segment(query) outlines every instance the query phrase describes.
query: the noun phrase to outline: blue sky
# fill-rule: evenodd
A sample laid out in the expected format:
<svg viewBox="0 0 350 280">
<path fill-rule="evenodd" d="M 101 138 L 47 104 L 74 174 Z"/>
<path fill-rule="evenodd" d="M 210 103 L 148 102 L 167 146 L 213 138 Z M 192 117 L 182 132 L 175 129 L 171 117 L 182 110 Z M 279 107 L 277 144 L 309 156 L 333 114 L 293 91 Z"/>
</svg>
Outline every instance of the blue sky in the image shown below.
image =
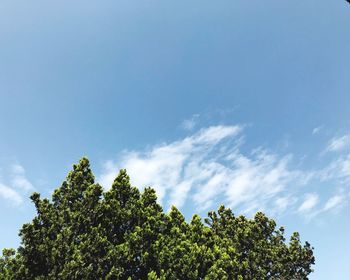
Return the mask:
<svg viewBox="0 0 350 280">
<path fill-rule="evenodd" d="M 350 272 L 348 233 L 350 229 L 349 211 L 350 191 L 350 69 L 350 6 L 344 1 L 257 1 L 118 1 L 33 1 L 4 1 L 0 3 L 0 213 L 1 224 L 0 247 L 19 246 L 18 229 L 33 217 L 35 211 L 27 198 L 34 189 L 47 197 L 63 181 L 72 164 L 85 155 L 89 157 L 97 179 L 106 188 L 119 168 L 127 168 L 134 184 L 140 187 L 151 185 L 156 188 L 165 211 L 173 202 L 190 217 L 194 212 L 205 213 L 223 203 L 231 207 L 236 214 L 252 215 L 256 210 L 263 210 L 287 228 L 287 232 L 297 231 L 315 247 L 316 263 L 315 272 L 309 279 L 346 279 Z"/>
</svg>

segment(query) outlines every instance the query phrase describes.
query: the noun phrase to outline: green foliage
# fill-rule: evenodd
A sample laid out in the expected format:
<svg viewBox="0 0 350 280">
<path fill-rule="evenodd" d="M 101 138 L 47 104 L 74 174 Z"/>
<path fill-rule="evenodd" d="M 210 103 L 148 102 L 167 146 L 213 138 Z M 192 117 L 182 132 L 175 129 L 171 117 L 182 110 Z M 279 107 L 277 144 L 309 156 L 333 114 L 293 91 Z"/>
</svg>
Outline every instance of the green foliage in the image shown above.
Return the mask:
<svg viewBox="0 0 350 280">
<path fill-rule="evenodd" d="M 314 262 L 313 252 L 309 242 L 302 246 L 298 233 L 293 234 L 289 243 L 285 243 L 284 228 L 276 229 L 276 223 L 261 213 L 257 213 L 253 219 L 248 219 L 243 216 L 235 217 L 231 210 L 221 206 L 217 212 L 210 212 L 204 223 L 198 215 L 194 215 L 188 224 L 179 210 L 174 206 L 167 215 L 157 201 L 155 191 L 147 187 L 142 193 L 136 188 L 131 186 L 129 178 L 125 170 L 121 170 L 110 190 L 104 192 L 101 186 L 94 183 L 94 178 L 87 159 L 83 157 L 68 175 L 62 186 L 55 191 L 51 200 L 41 199 L 39 193 L 34 193 L 31 197 L 38 213 L 31 222 L 22 226 L 20 233 L 23 242 L 17 250 L 4 249 L 0 262 L 0 280 L 23 279 L 29 280 L 54 279 L 131 279 L 166 280 L 179 279 L 238 279 L 306 279 L 312 271 L 311 266 Z"/>
</svg>

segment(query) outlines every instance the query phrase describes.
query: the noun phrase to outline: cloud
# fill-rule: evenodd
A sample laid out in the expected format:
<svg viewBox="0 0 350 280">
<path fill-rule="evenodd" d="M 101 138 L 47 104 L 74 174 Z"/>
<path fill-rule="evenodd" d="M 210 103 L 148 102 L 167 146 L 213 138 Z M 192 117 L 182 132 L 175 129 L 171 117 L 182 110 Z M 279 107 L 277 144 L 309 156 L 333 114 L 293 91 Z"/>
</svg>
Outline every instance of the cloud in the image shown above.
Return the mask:
<svg viewBox="0 0 350 280">
<path fill-rule="evenodd" d="M 144 152 L 126 152 L 121 156 L 119 165 L 108 160 L 104 165 L 104 170 L 99 180 L 103 186 L 109 187 L 116 175 L 119 168 L 126 168 L 131 177 L 133 184 L 140 187 L 151 186 L 155 188 L 160 202 L 169 191 L 170 203 L 175 203 L 180 207 L 185 202 L 188 192 L 192 189 L 194 185 L 208 179 L 217 169 L 212 167 L 213 163 L 209 162 L 208 157 L 212 159 L 213 149 L 217 150 L 220 142 L 231 137 L 235 138 L 241 130 L 241 126 L 215 126 L 200 130 L 200 131 L 192 135 L 181 140 L 166 144 L 155 146 Z"/>
<path fill-rule="evenodd" d="M 308 193 L 310 194 L 306 194 L 305 197 L 304 201 L 300 206 L 298 209 L 298 212 L 308 212 L 312 210 L 317 204 L 319 200 L 319 196 L 317 194 L 313 193 Z"/>
<path fill-rule="evenodd" d="M 189 119 L 184 120 L 181 124 L 181 127 L 185 130 L 189 131 L 193 130 L 195 126 L 196 126 L 198 122 L 199 114 L 195 114 Z"/>
<path fill-rule="evenodd" d="M 294 205 L 298 200 L 298 198 L 291 196 L 284 196 L 276 198 L 276 199 L 274 203 L 274 209 L 276 213 L 276 214 L 285 212 L 288 208 Z"/>
<path fill-rule="evenodd" d="M 294 172 L 288 169 L 288 165 L 290 158 L 288 156 L 279 158 L 278 156 L 267 153 L 263 151 L 260 151 L 249 158 L 241 154 L 234 155 L 231 168 L 229 185 L 226 191 L 229 203 L 233 207 L 241 203 L 254 201 L 260 206 L 264 204 L 267 200 L 271 199 L 283 191 L 288 184 L 292 181 L 295 176 Z"/>
<path fill-rule="evenodd" d="M 101 175 L 99 176 L 98 180 L 100 184 L 106 188 L 108 188 L 112 186 L 112 184 L 118 173 L 117 167 L 115 165 L 113 161 L 109 160 L 103 164 L 103 171 Z"/>
<path fill-rule="evenodd" d="M 0 197 L 14 204 L 14 205 L 18 205 L 23 203 L 23 199 L 22 194 L 26 194 L 30 191 L 34 190 L 34 187 L 31 182 L 27 179 L 25 169 L 20 164 L 14 164 L 10 166 L 8 174 L 8 184 L 4 183 L 5 182 L 0 182 Z"/>
<path fill-rule="evenodd" d="M 312 131 L 312 134 L 315 135 L 319 134 L 323 128 L 323 126 L 317 126 L 319 127 L 315 127 Z"/>
<path fill-rule="evenodd" d="M 219 125 L 204 128 L 184 138 L 171 142 L 152 146 L 143 151 L 126 151 L 119 155 L 117 160 L 109 160 L 104 163 L 103 171 L 97 180 L 106 188 L 110 187 L 120 168 L 126 168 L 131 178 L 132 184 L 142 189 L 147 186 L 152 186 L 156 191 L 160 202 L 163 206 L 168 207 L 175 205 L 180 208 L 186 205 L 190 205 L 198 211 L 206 211 L 223 204 L 238 212 L 249 215 L 257 211 L 262 211 L 275 215 L 280 215 L 287 212 L 300 214 L 309 219 L 346 203 L 348 198 L 342 194 L 330 195 L 335 184 L 344 187 L 350 183 L 350 154 L 335 154 L 330 162 L 314 170 L 309 170 L 295 166 L 293 154 L 279 155 L 261 147 L 247 149 L 245 143 L 244 126 L 240 125 L 230 126 Z M 322 199 L 326 201 L 324 205 L 319 204 Z M 322 185 L 322 197 L 320 190 Z"/>
<path fill-rule="evenodd" d="M 340 180 L 339 183 L 346 183 L 346 184 L 350 183 L 350 154 L 346 155 L 341 155 L 341 156 L 337 158 L 332 160 L 326 167 L 318 171 L 318 175 L 320 179 L 320 180 L 325 181 L 329 180 L 328 181 L 336 179 Z"/>
<path fill-rule="evenodd" d="M 18 164 L 14 164 L 11 168 L 11 186 L 17 189 L 27 191 L 34 190 L 34 188 L 30 181 L 26 178 L 25 171 L 25 170 L 22 166 Z"/>
<path fill-rule="evenodd" d="M 331 139 L 331 140 L 328 145 L 326 151 L 336 152 L 344 150 L 350 147 L 350 134 L 339 137 Z"/>
<path fill-rule="evenodd" d="M 319 200 L 319 198 L 317 194 L 311 194 L 310 198 L 305 199 L 305 205 L 306 209 L 303 211 L 306 219 L 309 220 L 327 212 L 331 211 L 335 212 L 335 211 L 340 209 L 347 204 L 347 196 L 345 195 L 343 190 L 339 192 L 337 193 L 339 194 L 334 195 L 327 199 L 327 200 L 323 207 L 317 208 L 319 209 L 314 209 Z"/>
<path fill-rule="evenodd" d="M 99 182 L 104 186 L 108 188 L 117 174 L 119 168 L 126 168 L 131 178 L 133 184 L 141 188 L 151 186 L 156 189 L 159 200 L 168 206 L 174 204 L 181 208 L 185 203 L 190 203 L 200 210 L 207 210 L 219 201 L 247 213 L 259 210 L 275 208 L 280 211 L 284 210 L 296 200 L 290 194 L 284 194 L 291 183 L 304 184 L 308 174 L 295 170 L 291 170 L 288 165 L 292 159 L 291 155 L 282 156 L 274 155 L 261 148 L 255 149 L 247 155 L 241 152 L 243 126 L 211 126 L 181 140 L 154 146 L 143 152 L 130 151 L 122 153 L 117 164 L 113 161 L 106 161 Z M 279 197 L 279 204 L 274 202 Z M 285 196 L 284 200 L 280 197 Z"/>
<path fill-rule="evenodd" d="M 21 196 L 18 192 L 7 186 L 1 183 L 0 184 L 0 197 L 13 203 L 16 205 L 22 204 L 23 200 Z"/>
<path fill-rule="evenodd" d="M 346 202 L 346 198 L 345 195 L 338 194 L 328 199 L 328 200 L 325 205 L 323 209 L 323 211 L 327 211 L 340 207 Z"/>
</svg>

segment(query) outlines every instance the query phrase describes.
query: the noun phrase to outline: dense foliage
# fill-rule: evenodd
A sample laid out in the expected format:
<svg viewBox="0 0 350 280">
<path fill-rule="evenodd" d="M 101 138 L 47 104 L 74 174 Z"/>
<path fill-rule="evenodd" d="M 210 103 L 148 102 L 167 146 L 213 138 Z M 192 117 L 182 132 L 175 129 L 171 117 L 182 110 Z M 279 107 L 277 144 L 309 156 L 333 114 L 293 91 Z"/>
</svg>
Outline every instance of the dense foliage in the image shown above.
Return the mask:
<svg viewBox="0 0 350 280">
<path fill-rule="evenodd" d="M 180 211 L 174 206 L 167 215 L 157 201 L 155 191 L 151 188 L 146 188 L 142 193 L 136 188 L 131 186 L 125 170 L 121 170 L 110 190 L 104 192 L 100 185 L 96 184 L 87 159 L 83 158 L 72 170 L 60 188 L 56 189 L 51 200 L 41 198 L 37 192 L 31 196 L 38 213 L 31 223 L 23 225 L 20 234 L 23 244 L 16 250 L 6 248 L 0 261 L 0 279 L 137 279 L 260 279 L 307 279 L 314 261 L 312 249 L 308 243 L 301 245 L 298 234 L 294 232 L 288 245 L 285 241 L 283 228 L 276 229 L 276 223 L 261 213 L 257 213 L 253 219 L 248 219 L 243 216 L 235 217 L 231 210 L 221 206 L 217 212 L 210 212 L 204 223 L 198 215 L 194 215 L 190 223 L 186 222 Z"/>
</svg>

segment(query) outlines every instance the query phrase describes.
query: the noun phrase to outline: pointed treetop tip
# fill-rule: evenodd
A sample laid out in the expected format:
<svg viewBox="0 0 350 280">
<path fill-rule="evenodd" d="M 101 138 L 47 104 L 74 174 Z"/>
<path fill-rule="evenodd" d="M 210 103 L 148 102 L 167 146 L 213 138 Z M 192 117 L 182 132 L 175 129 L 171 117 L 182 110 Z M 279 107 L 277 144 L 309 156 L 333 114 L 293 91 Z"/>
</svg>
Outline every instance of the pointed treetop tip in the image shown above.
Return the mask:
<svg viewBox="0 0 350 280">
<path fill-rule="evenodd" d="M 127 173 L 126 169 L 120 169 L 119 173 L 116 179 L 114 180 L 117 181 L 121 179 L 125 179 L 124 180 L 126 179 L 127 182 L 128 180 L 129 182 L 130 178 Z"/>
<path fill-rule="evenodd" d="M 127 175 L 127 170 L 125 169 L 120 169 L 119 173 L 123 175 Z"/>
<path fill-rule="evenodd" d="M 200 216 L 198 214 L 194 214 L 192 217 L 191 222 L 194 223 L 192 222 L 197 222 L 202 220 Z"/>
<path fill-rule="evenodd" d="M 82 156 L 84 157 L 81 157 L 80 161 L 79 159 L 79 164 L 89 164 L 89 160 L 87 156 Z"/>
<path fill-rule="evenodd" d="M 86 156 L 82 156 L 84 157 L 81 157 L 78 163 L 74 164 L 73 165 L 73 170 L 75 170 L 81 168 L 89 167 L 90 165 L 89 160 Z"/>
<path fill-rule="evenodd" d="M 36 201 L 40 199 L 40 194 L 36 192 L 34 192 L 30 197 L 32 201 Z"/>
</svg>

